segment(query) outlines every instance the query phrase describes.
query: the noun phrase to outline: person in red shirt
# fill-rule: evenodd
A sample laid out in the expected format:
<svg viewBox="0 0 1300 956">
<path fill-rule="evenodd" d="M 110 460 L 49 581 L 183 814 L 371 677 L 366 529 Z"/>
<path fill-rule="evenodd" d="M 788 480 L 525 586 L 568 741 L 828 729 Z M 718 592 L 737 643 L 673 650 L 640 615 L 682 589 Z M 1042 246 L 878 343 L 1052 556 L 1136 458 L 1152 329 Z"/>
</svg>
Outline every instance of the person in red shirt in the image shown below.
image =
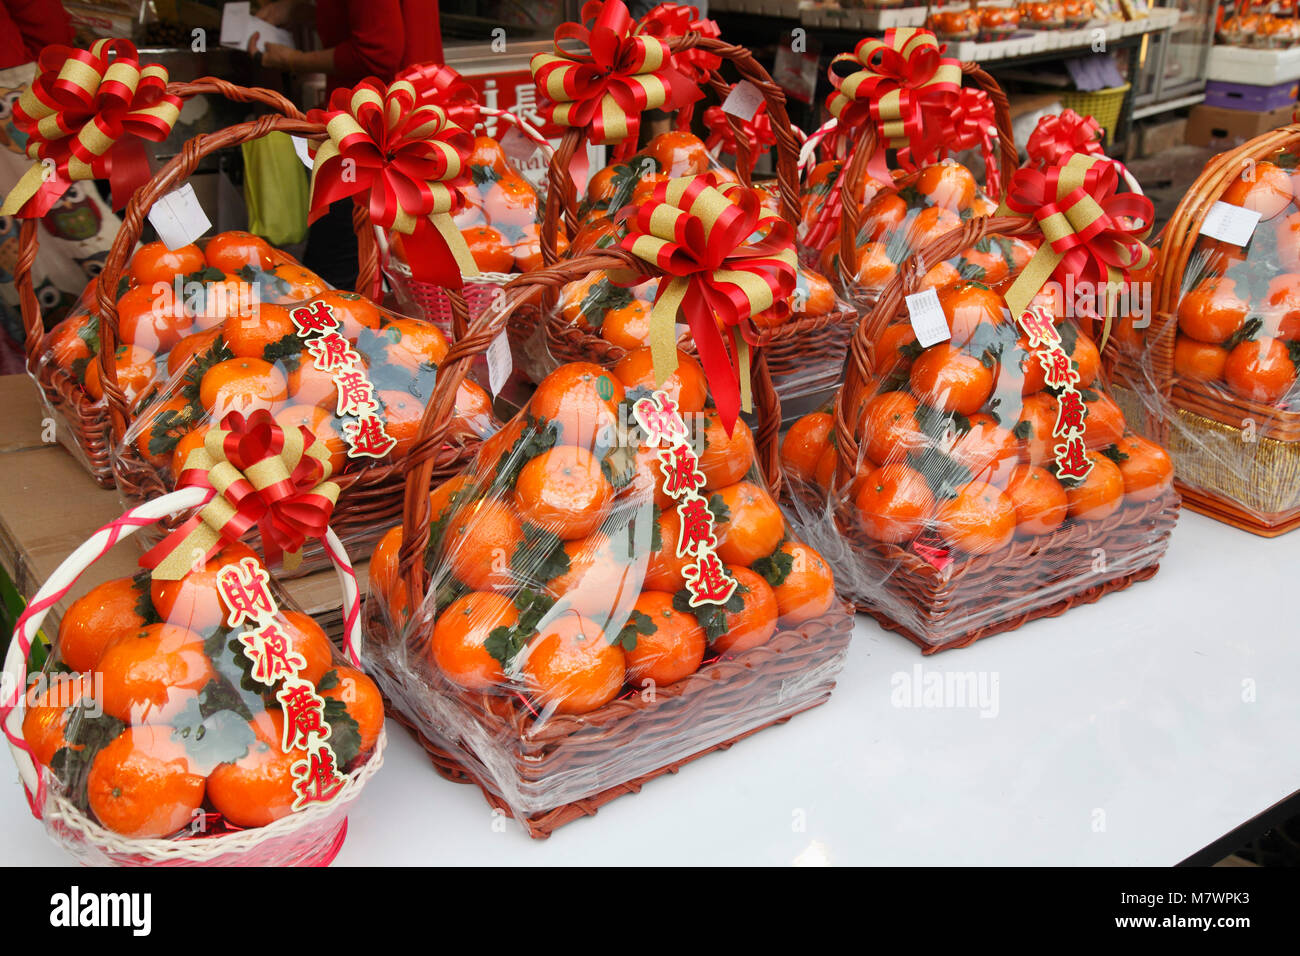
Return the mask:
<svg viewBox="0 0 1300 956">
<path fill-rule="evenodd" d="M 325 73 L 327 81 L 327 95 L 339 88 L 350 88 L 372 75 L 389 84 L 401 69 L 410 65 L 443 61 L 437 0 L 315 0 L 315 24 L 323 49 L 302 51 L 278 44 L 266 43 L 260 53 L 263 66 L 295 73 Z M 310 226 L 303 264 L 337 288 L 352 288 L 358 275 L 357 246 L 352 224 L 352 199 L 334 202 L 327 213 Z M 305 19 L 310 8 L 297 0 L 275 0 L 257 10 L 255 15 L 274 25 L 283 26 Z M 255 33 L 251 39 L 249 52 L 257 56 L 259 38 Z"/>
<path fill-rule="evenodd" d="M 0 4 L 0 69 L 8 69 L 36 60 L 41 50 L 48 45 L 73 43 L 74 34 L 70 19 L 59 0 L 3 0 Z"/>
</svg>

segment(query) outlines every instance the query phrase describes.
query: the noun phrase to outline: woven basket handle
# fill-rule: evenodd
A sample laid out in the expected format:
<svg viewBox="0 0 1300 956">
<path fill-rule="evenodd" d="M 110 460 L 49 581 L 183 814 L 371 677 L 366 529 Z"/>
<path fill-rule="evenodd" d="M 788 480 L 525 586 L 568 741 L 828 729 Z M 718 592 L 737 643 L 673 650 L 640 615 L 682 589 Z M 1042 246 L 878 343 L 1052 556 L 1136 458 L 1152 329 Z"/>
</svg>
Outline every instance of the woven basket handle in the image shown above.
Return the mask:
<svg viewBox="0 0 1300 956">
<path fill-rule="evenodd" d="M 866 123 L 840 179 L 841 201 L 840 246 L 840 266 L 842 277 L 849 282 L 856 271 L 856 239 L 862 210 L 858 206 L 854 197 L 860 195 L 865 184 L 869 162 L 877 144 L 876 131 L 873 123 Z M 961 65 L 963 75 L 988 95 L 993 105 L 995 122 L 998 133 L 1000 194 L 992 199 L 1000 200 L 1005 197 L 1012 174 L 1019 164 L 1019 156 L 1012 131 L 1009 100 L 995 79 L 976 63 L 964 61 Z"/>
<path fill-rule="evenodd" d="M 423 557 L 429 542 L 429 492 L 434 458 L 446 437 L 450 426 L 456 394 L 474 362 L 503 331 L 510 316 L 515 310 L 535 297 L 538 289 L 557 289 L 592 272 L 611 269 L 624 270 L 650 278 L 661 274 L 645 261 L 620 247 L 612 247 L 520 276 L 508 284 L 504 301 L 489 307 L 472 320 L 465 335 L 452 344 L 442 365 L 431 397 L 420 422 L 416 442 L 408 454 L 403 516 L 403 538 L 399 553 L 399 574 L 413 596 L 424 595 L 428 581 Z M 758 463 L 774 496 L 779 494 L 781 480 L 777 436 L 781 421 L 780 404 L 761 346 L 752 349 L 752 385 L 758 421 L 755 438 Z"/>
<path fill-rule="evenodd" d="M 44 350 L 44 324 L 34 290 L 32 269 L 38 247 L 37 219 L 25 219 L 20 227 L 18 259 L 14 271 L 14 282 L 19 294 L 21 314 L 25 332 L 25 347 L 28 369 L 33 371 Z M 204 77 L 188 83 L 170 83 L 166 91 L 185 100 L 198 95 L 219 95 L 233 102 L 259 104 L 287 116 L 298 118 L 302 115 L 294 104 L 282 95 L 269 89 L 243 87 L 215 77 Z"/>
<path fill-rule="evenodd" d="M 906 259 L 885 287 L 871 310 L 862 320 L 851 339 L 844 383 L 837 394 L 834 407 L 835 440 L 837 451 L 836 484 L 842 488 L 855 472 L 858 461 L 858 445 L 855 430 L 858 409 L 845 408 L 847 402 L 864 399 L 863 388 L 871 379 L 871 354 L 875 342 L 887 324 L 904 310 L 904 298 L 919 289 L 930 266 L 950 258 L 988 235 L 1022 236 L 1039 234 L 1039 229 L 1034 219 L 1012 216 L 978 217 L 966 221 L 960 227 L 942 235 Z"/>
</svg>

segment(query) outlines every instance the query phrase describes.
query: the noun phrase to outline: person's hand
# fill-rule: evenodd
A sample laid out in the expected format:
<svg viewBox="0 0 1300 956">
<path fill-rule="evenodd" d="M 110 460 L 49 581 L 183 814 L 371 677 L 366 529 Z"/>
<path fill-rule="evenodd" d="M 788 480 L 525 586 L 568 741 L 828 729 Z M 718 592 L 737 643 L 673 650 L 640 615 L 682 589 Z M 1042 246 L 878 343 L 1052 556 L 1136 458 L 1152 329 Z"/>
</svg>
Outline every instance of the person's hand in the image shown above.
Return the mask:
<svg viewBox="0 0 1300 956">
<path fill-rule="evenodd" d="M 260 33 L 255 32 L 250 36 L 248 50 L 249 54 L 264 67 L 269 69 L 295 72 L 297 51 L 290 47 L 274 43 L 267 43 L 259 50 Z"/>
<path fill-rule="evenodd" d="M 275 26 L 283 26 L 288 22 L 297 0 L 273 0 L 257 10 L 253 15 Z"/>
</svg>

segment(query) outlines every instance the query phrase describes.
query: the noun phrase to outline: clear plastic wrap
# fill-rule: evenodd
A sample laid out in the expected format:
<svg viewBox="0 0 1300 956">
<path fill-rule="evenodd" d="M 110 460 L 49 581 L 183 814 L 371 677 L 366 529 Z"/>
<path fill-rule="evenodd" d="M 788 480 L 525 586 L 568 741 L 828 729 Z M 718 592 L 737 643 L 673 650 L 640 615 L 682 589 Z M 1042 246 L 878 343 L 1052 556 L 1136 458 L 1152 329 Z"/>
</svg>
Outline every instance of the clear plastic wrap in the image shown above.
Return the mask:
<svg viewBox="0 0 1300 956">
<path fill-rule="evenodd" d="M 935 343 L 923 348 L 903 296 L 922 291 L 921 269 L 905 269 L 889 286 L 852 341 L 845 383 L 831 409 L 804 416 L 783 436 L 782 461 L 788 481 L 785 503 L 793 526 L 831 562 L 842 594 L 928 651 L 958 646 L 1090 599 L 1154 573 L 1177 514 L 1172 465 L 1161 446 L 1132 432 L 1109 392 L 1109 376 L 1093 336 L 1095 314 L 1050 284 L 1032 298 L 1026 320 L 1014 321 L 1004 299 L 1017 272 L 994 285 L 957 278 L 936 288 Z M 944 261 L 969 241 L 1037 238 L 1032 219 L 974 219 L 920 253 Z"/>
<path fill-rule="evenodd" d="M 385 534 L 372 557 L 365 656 L 395 710 L 416 729 L 441 770 L 477 781 L 490 801 L 540 836 L 686 761 L 827 699 L 853 623 L 822 558 L 789 532 L 763 470 L 776 429 L 761 425 L 774 406 L 774 394 L 761 372 L 754 379 L 760 422 L 724 429 L 699 363 L 679 349 L 676 369 L 657 390 L 649 347 L 637 347 L 610 367 L 581 362 L 563 363 L 546 377 L 521 412 L 481 447 L 474 463 L 458 476 L 433 488 L 414 471 L 408 486 L 407 521 Z M 402 566 L 403 544 L 424 534 L 412 516 L 412 498 L 427 500 L 428 540 L 413 569 Z M 630 266 L 628 253 L 603 253 L 570 264 L 578 275 Z M 470 338 L 486 342 L 508 316 L 497 315 Z"/>
<path fill-rule="evenodd" d="M 6 662 L 6 697 L 0 712 L 33 807 L 52 837 L 83 863 L 277 865 L 329 862 L 342 840 L 347 806 L 382 763 L 384 707 L 376 684 L 338 651 L 314 619 L 298 610 L 276 585 L 259 556 L 243 543 L 221 539 L 207 551 L 180 532 L 180 566 L 106 581 L 89 590 L 75 587 L 79 575 L 118 540 L 171 509 L 189 511 L 206 500 L 200 488 L 191 488 L 140 507 L 102 529 L 54 573 L 19 620 Z M 336 538 L 329 538 L 352 621 L 357 621 L 357 589 L 350 565 Z M 51 647 L 41 644 L 37 635 L 48 606 L 69 593 L 79 594 L 63 614 Z M 346 640 L 355 660 L 356 630 Z"/>
</svg>

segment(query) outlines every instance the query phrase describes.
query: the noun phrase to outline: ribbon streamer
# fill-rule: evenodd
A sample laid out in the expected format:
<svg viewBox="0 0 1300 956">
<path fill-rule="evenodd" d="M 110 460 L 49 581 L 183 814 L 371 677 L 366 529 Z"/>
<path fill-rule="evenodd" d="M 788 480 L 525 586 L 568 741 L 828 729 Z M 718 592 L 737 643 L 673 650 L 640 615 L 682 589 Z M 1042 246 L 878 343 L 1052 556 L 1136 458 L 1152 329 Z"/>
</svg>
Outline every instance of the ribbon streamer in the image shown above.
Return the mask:
<svg viewBox="0 0 1300 956">
<path fill-rule="evenodd" d="M 247 417 L 234 411 L 206 435 L 204 445 L 189 453 L 176 488 L 199 487 L 217 492 L 204 507 L 141 558 L 141 565 L 152 570 L 154 579 L 179 580 L 193 567 L 197 554 L 207 559 L 225 544 L 237 541 L 253 526 L 258 527 L 267 563 L 283 562 L 290 571 L 301 561 L 301 549 L 307 538 L 324 537 L 340 487 L 330 480 L 329 453 L 306 427 L 284 431 L 267 410 L 259 409 Z"/>
<path fill-rule="evenodd" d="M 741 409 L 751 410 L 748 345 L 757 337 L 751 316 L 773 307 L 785 315 L 796 280 L 796 257 L 791 226 L 776 216 L 764 213 L 756 192 L 705 174 L 659 182 L 650 199 L 630 212 L 621 246 L 663 271 L 665 281 L 660 281 L 650 320 L 650 346 L 658 385 L 678 367 L 674 332 L 679 313 L 690 328 L 724 428 L 731 431 Z M 615 276 L 615 281 L 631 284 L 643 280 L 635 276 Z"/>
<path fill-rule="evenodd" d="M 36 78 L 22 93 L 13 110 L 13 123 L 28 136 L 27 155 L 36 161 L 6 195 L 0 214 L 36 219 L 48 213 L 75 181 L 107 178 L 111 184 L 113 209 L 122 209 L 133 192 L 151 177 L 143 141 L 161 142 L 169 136 L 183 105 L 181 98 L 166 92 L 169 75 L 165 67 L 154 64 L 141 66 L 135 46 L 125 39 L 101 39 L 87 51 L 64 46 L 47 46 L 38 57 Z"/>
<path fill-rule="evenodd" d="M 417 105 L 432 105 L 441 108 L 450 122 L 464 130 L 472 132 L 481 122 L 479 93 L 454 69 L 443 64 L 426 63 L 410 67 L 398 74 L 395 80 L 409 82 L 416 91 Z"/>
<path fill-rule="evenodd" d="M 664 41 L 641 31 L 621 0 L 591 0 L 582 7 L 582 23 L 566 23 L 557 28 L 553 53 L 537 53 L 529 63 L 538 90 L 542 115 L 557 125 L 587 129 L 591 143 L 613 145 L 638 138 L 641 113 L 649 109 L 676 110 L 699 98 L 701 91 L 675 66 Z M 565 50 L 560 43 L 568 40 L 580 46 L 580 51 Z"/>
<path fill-rule="evenodd" d="M 715 20 L 700 18 L 698 9 L 692 6 L 674 3 L 659 3 L 640 19 L 640 32 L 666 40 L 692 33 L 716 39 L 722 34 Z M 672 53 L 672 63 L 693 85 L 704 86 L 711 74 L 721 67 L 721 57 L 696 47 Z M 687 104 L 677 112 L 676 128 L 689 131 L 693 116 L 693 104 Z"/>
<path fill-rule="evenodd" d="M 1104 348 L 1113 320 L 1113 299 L 1127 273 L 1147 266 L 1153 254 L 1143 241 L 1149 233 L 1155 215 L 1151 199 L 1134 193 L 1117 194 L 1118 173 L 1111 160 L 1076 152 L 1065 165 L 1042 170 L 1023 168 L 1014 173 L 1006 199 L 1006 209 L 1036 218 L 1045 240 L 1004 295 L 1013 316 L 1018 318 L 1045 283 L 1054 277 L 1063 282 L 1071 275 L 1077 285 L 1092 282 L 1103 304 L 1104 324 L 1099 348 Z"/>
<path fill-rule="evenodd" d="M 410 80 L 397 81 L 387 87 L 370 78 L 353 89 L 335 90 L 327 111 L 312 111 L 307 118 L 325 124 L 328 138 L 315 151 L 311 182 L 310 222 L 325 214 L 331 203 L 349 197 L 366 198 L 374 225 L 401 233 L 414 279 L 460 290 L 463 276 L 479 274 L 463 237 L 450 215 L 463 204 L 461 189 L 467 181 L 471 133 L 451 122 L 440 106 L 420 102 L 421 95 Z"/>
<path fill-rule="evenodd" d="M 967 87 L 960 90 L 952 112 L 948 114 L 943 140 L 943 149 L 950 154 L 979 147 L 985 163 L 985 185 L 987 193 L 995 198 L 1001 195 L 999 174 L 994 147 L 994 134 L 997 128 L 993 102 L 984 90 Z"/>
<path fill-rule="evenodd" d="M 776 142 L 764 100 L 752 119 L 740 120 L 741 129 L 748 151 L 749 166 L 752 173 L 760 155 Z M 732 118 L 725 113 L 719 104 L 707 108 L 704 113 L 704 125 L 709 131 L 705 146 L 711 150 L 717 149 L 734 156 L 740 155 L 735 132 L 731 124 Z"/>
</svg>

